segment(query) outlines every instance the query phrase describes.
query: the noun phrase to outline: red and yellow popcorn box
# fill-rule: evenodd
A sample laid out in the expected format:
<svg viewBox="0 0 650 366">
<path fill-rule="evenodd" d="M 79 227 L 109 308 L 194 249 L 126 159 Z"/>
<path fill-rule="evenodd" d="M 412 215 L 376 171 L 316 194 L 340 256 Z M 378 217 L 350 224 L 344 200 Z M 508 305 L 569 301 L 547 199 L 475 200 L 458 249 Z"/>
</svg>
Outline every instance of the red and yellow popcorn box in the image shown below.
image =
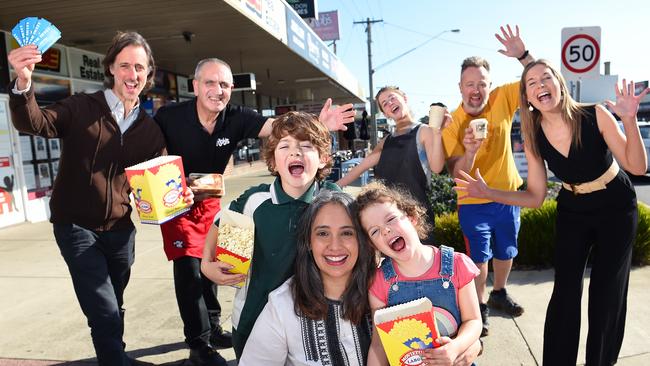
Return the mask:
<svg viewBox="0 0 650 366">
<path fill-rule="evenodd" d="M 234 268 L 230 269 L 230 273 L 248 274 L 253 251 L 254 235 L 254 223 L 251 217 L 229 210 L 224 210 L 221 214 L 219 225 L 219 233 L 215 256 L 219 260 L 231 264 Z M 244 287 L 244 281 L 233 286 L 239 288 Z"/>
<path fill-rule="evenodd" d="M 180 156 L 167 155 L 158 157 L 124 169 L 133 193 L 140 221 L 145 224 L 161 224 L 188 211 L 191 207 L 183 201 L 183 195 L 186 185 L 182 161 Z"/>
<path fill-rule="evenodd" d="M 421 298 L 410 302 L 381 309 L 375 312 L 374 321 L 384 349 L 391 366 L 402 366 L 421 365 L 423 350 L 427 348 L 433 348 L 441 346 L 435 340 L 439 337 L 431 301 L 427 298 Z"/>
</svg>

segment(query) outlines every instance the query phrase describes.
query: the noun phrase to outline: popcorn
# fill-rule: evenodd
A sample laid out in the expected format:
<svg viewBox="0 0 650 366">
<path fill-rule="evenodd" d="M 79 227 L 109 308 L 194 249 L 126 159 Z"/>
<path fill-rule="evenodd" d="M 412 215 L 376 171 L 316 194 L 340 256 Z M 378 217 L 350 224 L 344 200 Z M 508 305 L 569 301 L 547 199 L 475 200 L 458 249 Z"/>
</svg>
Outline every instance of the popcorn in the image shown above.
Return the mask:
<svg viewBox="0 0 650 366">
<path fill-rule="evenodd" d="M 218 246 L 219 246 L 233 253 L 245 258 L 252 258 L 254 235 L 253 230 L 239 227 L 228 224 L 220 225 L 219 232 L 219 239 Z"/>
<path fill-rule="evenodd" d="M 254 237 L 254 224 L 251 217 L 229 210 L 224 210 L 221 214 L 219 229 L 218 239 L 215 256 L 218 260 L 229 264 L 233 266 L 229 271 L 231 273 L 244 274 L 248 274 L 253 253 Z M 240 288 L 246 284 L 242 282 L 233 286 Z"/>
</svg>

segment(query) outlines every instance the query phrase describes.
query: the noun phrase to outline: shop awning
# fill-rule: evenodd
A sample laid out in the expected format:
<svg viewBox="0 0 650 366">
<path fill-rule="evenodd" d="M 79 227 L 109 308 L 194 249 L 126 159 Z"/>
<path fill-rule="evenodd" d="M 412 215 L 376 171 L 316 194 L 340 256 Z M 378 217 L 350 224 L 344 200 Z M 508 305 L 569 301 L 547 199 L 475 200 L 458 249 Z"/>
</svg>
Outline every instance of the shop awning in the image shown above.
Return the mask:
<svg viewBox="0 0 650 366">
<path fill-rule="evenodd" d="M 62 31 L 61 44 L 103 53 L 117 30 L 134 30 L 139 32 L 150 42 L 158 67 L 182 74 L 191 75 L 198 60 L 209 57 L 218 57 L 229 63 L 235 73 L 254 72 L 257 82 L 257 93 L 274 98 L 273 104 L 320 102 L 330 96 L 338 103 L 364 101 L 365 95 L 357 79 L 348 71 L 286 3 L 280 0 L 192 0 L 188 1 L 168 0 L 135 1 L 101 0 L 90 1 L 70 0 L 64 1 L 52 0 L 28 1 L 0 1 L 0 28 L 9 32 L 19 20 L 28 16 L 46 17 Z"/>
</svg>

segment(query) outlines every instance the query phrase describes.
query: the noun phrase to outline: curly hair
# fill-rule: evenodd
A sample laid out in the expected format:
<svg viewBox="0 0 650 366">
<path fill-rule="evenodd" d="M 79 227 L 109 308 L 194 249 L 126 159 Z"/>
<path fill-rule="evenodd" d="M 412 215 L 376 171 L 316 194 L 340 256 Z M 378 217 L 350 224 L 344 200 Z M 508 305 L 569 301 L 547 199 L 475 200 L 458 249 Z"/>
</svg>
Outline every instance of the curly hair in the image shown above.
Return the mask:
<svg viewBox="0 0 650 366">
<path fill-rule="evenodd" d="M 275 169 L 275 150 L 281 139 L 287 136 L 291 136 L 300 141 L 309 141 L 315 147 L 319 154 L 320 159 L 325 162 L 325 166 L 317 171 L 315 179 L 322 182 L 330 173 L 332 165 L 332 160 L 330 155 L 331 149 L 331 137 L 328 130 L 314 115 L 309 113 L 292 111 L 286 113 L 274 120 L 271 133 L 263 148 L 263 156 L 272 175 L 279 175 Z"/>
<path fill-rule="evenodd" d="M 409 217 L 415 219 L 414 226 L 420 239 L 426 238 L 431 229 L 431 225 L 427 221 L 427 216 L 425 208 L 420 205 L 408 192 L 399 188 L 390 188 L 381 182 L 376 181 L 367 185 L 357 196 L 353 207 L 356 225 L 362 227 L 360 218 L 361 212 L 373 204 L 389 202 L 395 204 L 397 208 Z M 366 230 L 361 231 L 367 236 Z"/>
<path fill-rule="evenodd" d="M 295 274 L 291 286 L 292 293 L 294 300 L 294 311 L 298 314 L 314 320 L 322 320 L 326 318 L 328 307 L 321 275 L 311 251 L 311 239 L 312 225 L 320 210 L 327 205 L 339 205 L 344 208 L 350 218 L 354 222 L 352 210 L 353 198 L 346 193 L 327 190 L 323 190 L 315 198 L 301 216 L 297 230 L 297 252 L 295 260 Z M 368 298 L 368 291 L 375 273 L 376 265 L 374 249 L 356 229 L 356 236 L 358 243 L 358 256 L 342 298 L 343 318 L 349 320 L 355 324 L 360 324 L 366 315 L 370 313 Z"/>
</svg>

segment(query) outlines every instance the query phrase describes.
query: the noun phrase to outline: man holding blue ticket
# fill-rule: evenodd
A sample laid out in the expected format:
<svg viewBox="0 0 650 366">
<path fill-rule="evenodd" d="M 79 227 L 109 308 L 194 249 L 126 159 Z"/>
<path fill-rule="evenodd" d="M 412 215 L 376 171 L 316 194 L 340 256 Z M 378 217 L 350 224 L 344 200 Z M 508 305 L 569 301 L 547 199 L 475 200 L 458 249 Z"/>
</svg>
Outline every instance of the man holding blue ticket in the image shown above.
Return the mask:
<svg viewBox="0 0 650 366">
<path fill-rule="evenodd" d="M 118 33 L 114 38 L 103 61 L 107 89 L 91 94 L 77 94 L 40 109 L 35 99 L 32 81 L 34 65 L 42 60 L 42 53 L 36 45 L 28 44 L 11 51 L 7 59 L 18 77 L 9 85 L 12 122 L 19 131 L 49 138 L 59 138 L 63 141 L 59 170 L 53 188 L 50 205 L 53 229 L 57 244 L 70 272 L 77 298 L 90 327 L 98 364 L 104 366 L 125 366 L 133 364 L 125 353 L 123 340 L 124 322 L 123 295 L 134 259 L 135 228 L 131 219 L 130 190 L 123 168 L 166 153 L 165 138 L 156 124 L 139 105 L 139 96 L 145 88 L 152 86 L 155 67 L 151 50 L 145 39 L 136 32 Z"/>
</svg>

